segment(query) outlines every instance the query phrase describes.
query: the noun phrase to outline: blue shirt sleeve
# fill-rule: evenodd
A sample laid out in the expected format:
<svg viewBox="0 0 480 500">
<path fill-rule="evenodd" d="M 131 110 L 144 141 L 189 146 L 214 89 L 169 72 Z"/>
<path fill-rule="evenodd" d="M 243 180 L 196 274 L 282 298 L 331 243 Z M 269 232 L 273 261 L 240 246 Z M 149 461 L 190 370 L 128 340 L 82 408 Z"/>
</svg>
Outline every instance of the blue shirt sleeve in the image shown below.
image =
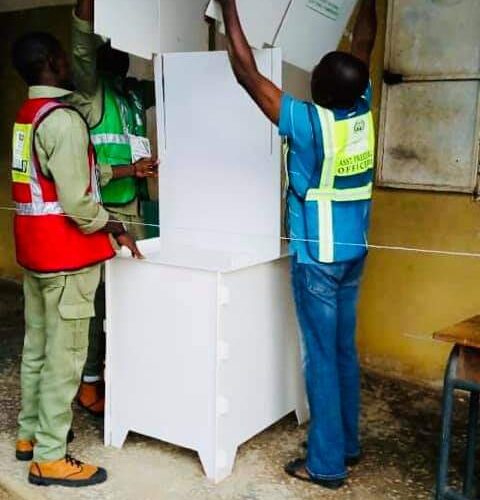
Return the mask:
<svg viewBox="0 0 480 500">
<path fill-rule="evenodd" d="M 318 152 L 315 148 L 312 127 L 312 120 L 310 119 L 309 108 L 312 104 L 296 99 L 285 93 L 282 97 L 279 125 L 279 134 L 288 138 L 289 148 L 289 154 L 287 167 L 289 175 L 290 185 L 300 196 L 304 196 L 306 192 L 309 188 L 313 178 L 318 177 L 320 169 L 319 166 L 323 159 L 322 147 L 323 149 L 321 129 L 317 134 L 317 144 Z"/>
<path fill-rule="evenodd" d="M 279 125 L 279 134 L 290 139 L 292 145 L 302 148 L 307 146 L 311 146 L 312 140 L 312 131 L 309 117 L 308 108 L 309 104 L 303 101 L 294 98 L 285 93 L 282 96 Z"/>
</svg>

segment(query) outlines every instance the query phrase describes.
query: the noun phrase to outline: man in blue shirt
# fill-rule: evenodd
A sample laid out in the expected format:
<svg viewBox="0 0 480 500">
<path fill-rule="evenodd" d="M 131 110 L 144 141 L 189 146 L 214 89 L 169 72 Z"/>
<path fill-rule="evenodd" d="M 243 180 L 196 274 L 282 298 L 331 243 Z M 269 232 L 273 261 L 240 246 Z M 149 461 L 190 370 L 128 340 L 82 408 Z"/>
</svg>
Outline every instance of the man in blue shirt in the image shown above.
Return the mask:
<svg viewBox="0 0 480 500">
<path fill-rule="evenodd" d="M 271 121 L 279 126 L 280 134 L 288 139 L 287 169 L 289 178 L 288 201 L 288 219 L 292 258 L 292 281 L 298 317 L 304 340 L 304 368 L 311 415 L 306 459 L 298 459 L 286 465 L 286 472 L 299 479 L 333 489 L 343 486 L 347 473 L 347 466 L 357 464 L 360 457 L 359 428 L 360 386 L 358 360 L 355 339 L 357 298 L 367 250 L 366 234 L 368 230 L 372 191 L 375 139 L 371 108 L 371 90 L 369 82 L 369 64 L 376 34 L 376 0 L 362 0 L 353 36 L 352 54 L 337 51 L 327 54 L 314 69 L 311 84 L 313 103 L 300 101 L 284 93 L 259 72 L 240 23 L 235 0 L 218 0 L 222 7 L 233 69 L 237 79 Z"/>
</svg>

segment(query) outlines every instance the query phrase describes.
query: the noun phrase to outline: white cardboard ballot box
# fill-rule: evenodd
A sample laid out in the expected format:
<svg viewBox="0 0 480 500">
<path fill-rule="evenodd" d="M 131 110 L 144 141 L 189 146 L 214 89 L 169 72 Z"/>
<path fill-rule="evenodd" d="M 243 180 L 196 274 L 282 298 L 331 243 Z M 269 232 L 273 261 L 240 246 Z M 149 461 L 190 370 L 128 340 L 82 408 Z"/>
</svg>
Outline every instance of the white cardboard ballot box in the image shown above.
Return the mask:
<svg viewBox="0 0 480 500">
<path fill-rule="evenodd" d="M 238 446 L 294 410 L 302 422 L 307 416 L 304 395 L 297 328 L 290 287 L 288 258 L 281 256 L 280 238 L 281 186 L 280 140 L 277 131 L 235 81 L 226 52 L 169 54 L 156 58 L 156 67 L 159 137 L 162 162 L 160 170 L 160 239 L 141 242 L 140 246 L 147 259 L 136 261 L 124 255 L 108 263 L 106 273 L 107 307 L 106 413 L 105 440 L 107 445 L 122 446 L 130 430 L 197 451 L 207 476 L 214 481 L 219 481 L 231 474 Z M 281 55 L 279 49 L 256 52 L 257 62 L 262 72 L 281 85 Z"/>
<path fill-rule="evenodd" d="M 105 431 L 105 444 L 121 447 L 131 431 L 197 451 L 207 477 L 217 483 L 231 474 L 239 446 L 292 411 L 296 411 L 299 421 L 304 421 L 307 415 L 303 395 L 295 317 L 289 286 L 288 258 L 234 269 L 228 256 L 223 254 L 225 269 L 220 269 L 222 256 L 208 252 L 200 256 L 186 255 L 180 260 L 176 252 L 153 251 L 141 244 L 148 259 L 144 262 L 133 262 L 128 258 L 119 258 L 107 265 L 107 401 Z"/>
</svg>

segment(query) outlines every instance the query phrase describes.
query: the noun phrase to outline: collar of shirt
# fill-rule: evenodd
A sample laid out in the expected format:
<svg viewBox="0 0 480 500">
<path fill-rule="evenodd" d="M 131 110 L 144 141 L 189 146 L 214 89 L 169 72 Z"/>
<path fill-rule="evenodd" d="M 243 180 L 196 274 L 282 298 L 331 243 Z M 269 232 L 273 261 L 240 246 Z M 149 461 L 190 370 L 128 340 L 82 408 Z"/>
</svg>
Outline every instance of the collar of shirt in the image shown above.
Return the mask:
<svg viewBox="0 0 480 500">
<path fill-rule="evenodd" d="M 73 93 L 69 90 L 51 86 L 42 86 L 33 86 L 29 87 L 28 95 L 29 99 L 52 98 L 62 98 Z"/>
</svg>

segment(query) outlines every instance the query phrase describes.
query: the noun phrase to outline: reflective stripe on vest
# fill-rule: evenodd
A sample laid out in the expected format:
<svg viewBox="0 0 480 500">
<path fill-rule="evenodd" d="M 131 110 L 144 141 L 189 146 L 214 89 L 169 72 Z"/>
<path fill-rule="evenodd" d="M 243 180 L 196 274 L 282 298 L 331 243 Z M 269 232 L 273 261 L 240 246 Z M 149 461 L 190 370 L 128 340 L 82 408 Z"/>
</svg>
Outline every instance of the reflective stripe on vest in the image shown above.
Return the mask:
<svg viewBox="0 0 480 500">
<path fill-rule="evenodd" d="M 308 190 L 305 198 L 305 202 L 316 202 L 318 210 L 319 250 L 318 261 L 329 263 L 334 262 L 333 202 L 341 202 L 364 201 L 372 198 L 373 182 L 355 188 L 339 189 L 335 188 L 335 182 L 337 178 L 357 175 L 373 169 L 374 163 L 375 140 L 373 118 L 371 112 L 353 118 L 337 121 L 333 112 L 320 106 L 316 106 L 321 126 L 323 138 L 324 159 L 319 186 Z"/>
<path fill-rule="evenodd" d="M 58 215 L 65 214 L 59 202 L 45 202 L 41 202 L 23 203 L 15 203 L 16 211 L 17 215 L 33 216 L 54 215 Z"/>
<path fill-rule="evenodd" d="M 39 182 L 36 169 L 32 167 L 32 162 L 34 157 L 33 148 L 33 124 L 38 123 L 49 113 L 60 106 L 58 102 L 52 101 L 47 101 L 36 113 L 31 123 L 27 124 L 20 124 L 16 123 L 14 127 L 13 148 L 12 183 L 28 186 L 32 204 L 38 208 L 43 202 L 43 198 L 42 189 Z"/>
<path fill-rule="evenodd" d="M 129 136 L 124 134 L 103 133 L 99 134 L 93 134 L 91 138 L 92 142 L 95 146 L 102 145 L 126 145 L 130 146 Z"/>
</svg>

